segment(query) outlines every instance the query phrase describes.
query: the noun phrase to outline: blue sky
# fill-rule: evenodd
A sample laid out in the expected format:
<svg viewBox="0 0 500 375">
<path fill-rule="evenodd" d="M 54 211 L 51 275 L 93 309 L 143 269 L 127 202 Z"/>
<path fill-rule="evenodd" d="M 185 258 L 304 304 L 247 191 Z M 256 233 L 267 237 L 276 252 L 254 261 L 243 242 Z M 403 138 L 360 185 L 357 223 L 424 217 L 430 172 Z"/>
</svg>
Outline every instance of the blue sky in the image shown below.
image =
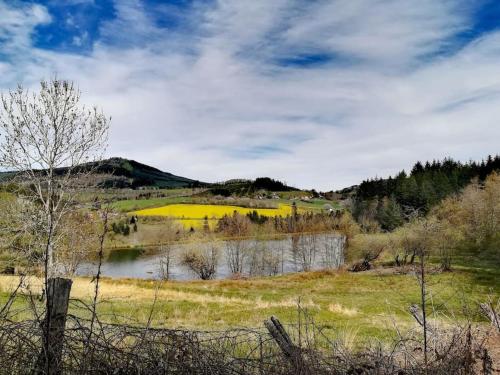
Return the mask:
<svg viewBox="0 0 500 375">
<path fill-rule="evenodd" d="M 268 175 L 298 186 L 324 189 L 341 188 L 371 176 L 385 176 L 411 166 L 414 161 L 450 156 L 462 160 L 477 159 L 500 152 L 500 2 L 495 0 L 316 0 L 212 0 L 208 1 L 82 0 L 0 1 L 0 90 L 5 91 L 20 83 L 35 90 L 40 79 L 55 76 L 77 81 L 87 105 L 96 104 L 113 117 L 108 155 L 130 157 L 174 173 L 208 181 Z"/>
</svg>

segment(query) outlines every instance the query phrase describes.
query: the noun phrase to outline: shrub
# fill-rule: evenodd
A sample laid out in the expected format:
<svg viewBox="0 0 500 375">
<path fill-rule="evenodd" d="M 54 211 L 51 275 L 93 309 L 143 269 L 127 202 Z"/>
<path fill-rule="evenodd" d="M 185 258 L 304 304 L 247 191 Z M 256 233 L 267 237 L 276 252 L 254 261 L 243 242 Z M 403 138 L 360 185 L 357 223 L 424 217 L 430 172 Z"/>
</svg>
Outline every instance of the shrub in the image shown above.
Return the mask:
<svg viewBox="0 0 500 375">
<path fill-rule="evenodd" d="M 182 256 L 180 263 L 196 274 L 201 280 L 209 280 L 215 277 L 218 263 L 219 253 L 219 246 L 213 242 L 212 243 L 200 244 L 198 249 L 188 249 Z"/>
</svg>

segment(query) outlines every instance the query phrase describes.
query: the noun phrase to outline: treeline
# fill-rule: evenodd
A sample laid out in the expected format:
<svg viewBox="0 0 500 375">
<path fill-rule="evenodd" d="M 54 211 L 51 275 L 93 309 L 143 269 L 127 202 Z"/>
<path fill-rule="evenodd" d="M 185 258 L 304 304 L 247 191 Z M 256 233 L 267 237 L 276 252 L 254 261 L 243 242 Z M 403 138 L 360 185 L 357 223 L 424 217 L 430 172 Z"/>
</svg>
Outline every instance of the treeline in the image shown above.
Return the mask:
<svg viewBox="0 0 500 375">
<path fill-rule="evenodd" d="M 371 267 L 370 263 L 377 259 L 384 253 L 393 257 L 393 265 L 400 267 L 413 266 L 421 254 L 432 257 L 433 261 L 439 261 L 442 271 L 451 271 L 453 262 L 461 257 L 471 257 L 496 265 L 500 264 L 500 173 L 492 172 L 483 182 L 474 181 L 468 185 L 458 194 L 447 197 L 429 211 L 425 217 L 416 217 L 395 230 L 387 233 L 373 233 L 356 236 L 351 242 L 350 255 L 352 259 L 361 259 L 354 270 L 359 271 L 365 270 Z"/>
<path fill-rule="evenodd" d="M 288 186 L 282 182 L 268 177 L 259 177 L 254 180 L 251 186 L 254 190 L 262 190 L 260 189 L 277 192 L 278 191 L 289 191 L 298 190 L 296 189 Z"/>
<path fill-rule="evenodd" d="M 380 228 L 384 230 L 392 230 L 401 225 L 409 218 L 413 216 L 426 214 L 429 210 L 443 199 L 451 195 L 459 192 L 475 178 L 483 182 L 490 173 L 500 170 L 500 155 L 491 156 L 479 163 L 474 161 L 463 163 L 447 158 L 442 161 L 436 161 L 423 163 L 417 162 L 408 175 L 404 170 L 395 176 L 386 179 L 378 178 L 363 181 L 359 186 L 354 197 L 353 208 L 353 215 L 360 224 L 368 230 Z"/>
<path fill-rule="evenodd" d="M 232 215 L 224 215 L 218 222 L 214 232 L 223 234 L 226 237 L 245 237 L 249 236 L 260 237 L 261 235 L 268 236 L 279 234 L 322 233 L 335 231 L 344 235 L 348 241 L 360 232 L 359 226 L 348 211 L 338 211 L 333 213 L 319 212 L 307 212 L 299 213 L 294 207 L 291 215 L 270 217 L 265 217 L 254 211 L 246 215 L 242 215 L 235 211 Z"/>
<path fill-rule="evenodd" d="M 264 190 L 269 192 L 290 191 L 295 191 L 299 189 L 291 187 L 280 181 L 267 177 L 260 177 L 253 180 L 231 180 L 224 183 L 219 183 L 211 187 L 209 191 L 214 195 L 229 196 L 234 195 L 238 196 L 251 195 L 261 190 Z"/>
</svg>

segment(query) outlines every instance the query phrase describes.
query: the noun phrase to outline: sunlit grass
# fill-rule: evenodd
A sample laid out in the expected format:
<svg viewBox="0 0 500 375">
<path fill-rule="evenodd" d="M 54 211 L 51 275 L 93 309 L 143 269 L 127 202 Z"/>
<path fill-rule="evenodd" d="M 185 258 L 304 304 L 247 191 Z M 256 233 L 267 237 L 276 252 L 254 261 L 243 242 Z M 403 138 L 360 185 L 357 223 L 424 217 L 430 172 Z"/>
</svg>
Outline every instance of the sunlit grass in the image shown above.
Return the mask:
<svg viewBox="0 0 500 375">
<path fill-rule="evenodd" d="M 182 327 L 201 329 L 223 329 L 231 327 L 262 327 L 262 321 L 272 315 L 276 315 L 285 323 L 296 323 L 298 300 L 318 324 L 350 332 L 360 339 L 373 338 L 388 339 L 395 334 L 394 324 L 401 329 L 413 327 L 417 324 L 407 311 L 410 304 L 419 303 L 419 283 L 414 275 L 365 273 L 355 274 L 341 271 L 335 272 L 322 271 L 243 280 L 181 281 L 161 282 L 150 280 L 116 279 L 102 279 L 99 310 L 103 320 L 117 323 L 135 321 L 140 324 L 146 322 L 152 309 L 152 325 L 175 328 Z M 446 323 L 448 319 L 464 319 L 464 305 L 474 312 L 478 303 L 487 299 L 489 294 L 498 297 L 500 290 L 500 279 L 491 279 L 487 283 L 479 282 L 475 273 L 467 270 L 457 270 L 450 273 L 428 274 L 429 300 L 433 301 L 429 308 L 430 319 L 438 319 Z M 91 302 L 94 285 L 89 278 L 75 278 L 71 294 L 71 298 Z M 14 289 L 18 279 L 14 276 L 0 276 L 0 302 L 5 301 L 10 290 Z M 31 278 L 32 291 L 39 294 L 41 283 L 39 279 Z M 479 314 L 473 313 L 472 320 L 482 321 Z M 72 313 L 82 314 L 72 305 Z M 15 305 L 19 306 L 24 302 L 20 298 Z"/>
</svg>

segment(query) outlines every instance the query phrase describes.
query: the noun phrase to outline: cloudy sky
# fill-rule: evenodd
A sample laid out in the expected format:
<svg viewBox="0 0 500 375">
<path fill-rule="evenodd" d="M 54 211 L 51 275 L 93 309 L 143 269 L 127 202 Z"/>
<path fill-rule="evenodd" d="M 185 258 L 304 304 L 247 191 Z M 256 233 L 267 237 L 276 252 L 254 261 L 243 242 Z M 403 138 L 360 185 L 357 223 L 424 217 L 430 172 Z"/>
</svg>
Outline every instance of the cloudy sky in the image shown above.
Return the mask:
<svg viewBox="0 0 500 375">
<path fill-rule="evenodd" d="M 366 177 L 385 176 L 409 167 L 417 160 L 427 160 L 449 156 L 465 161 L 500 152 L 500 0 L 236 0 L 204 1 L 172 0 L 56 0 L 34 1 L 0 0 L 0 91 L 8 90 L 18 83 L 35 88 L 40 79 L 54 76 L 77 81 L 86 103 L 98 105 L 113 118 L 108 155 L 131 158 L 173 173 L 206 181 L 217 181 L 238 177 L 271 176 L 304 188 L 336 189 L 357 183 Z"/>
</svg>

